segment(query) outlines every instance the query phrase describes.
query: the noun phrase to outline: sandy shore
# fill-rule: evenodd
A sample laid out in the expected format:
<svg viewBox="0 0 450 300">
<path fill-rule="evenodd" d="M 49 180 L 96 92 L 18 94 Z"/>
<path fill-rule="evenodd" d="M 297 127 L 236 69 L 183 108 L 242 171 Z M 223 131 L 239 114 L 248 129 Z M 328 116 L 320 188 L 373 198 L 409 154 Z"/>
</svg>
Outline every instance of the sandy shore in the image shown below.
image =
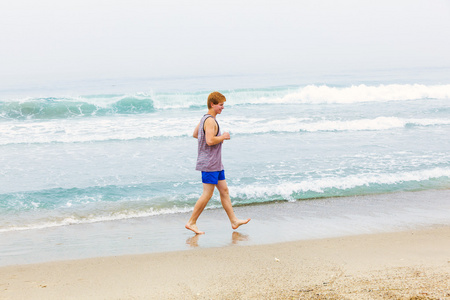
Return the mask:
<svg viewBox="0 0 450 300">
<path fill-rule="evenodd" d="M 252 246 L 235 246 L 141 255 L 110 257 L 5 267 L 0 268 L 0 299 L 7 299 L 450 299 L 450 226 L 438 226 L 419 230 L 365 235 Z M 234 237 L 237 241 L 243 237 L 237 232 Z M 196 242 L 194 238 L 188 241 L 194 246 Z"/>
</svg>

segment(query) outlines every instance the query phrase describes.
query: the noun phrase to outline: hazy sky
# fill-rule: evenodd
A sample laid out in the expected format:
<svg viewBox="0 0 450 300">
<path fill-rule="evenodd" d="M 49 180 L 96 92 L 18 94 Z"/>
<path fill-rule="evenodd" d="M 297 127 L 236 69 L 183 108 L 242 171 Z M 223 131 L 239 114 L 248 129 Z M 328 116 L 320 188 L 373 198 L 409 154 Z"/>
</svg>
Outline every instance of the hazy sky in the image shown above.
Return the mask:
<svg viewBox="0 0 450 300">
<path fill-rule="evenodd" d="M 0 2 L 0 84 L 24 84 L 35 79 L 39 80 L 135 77 L 146 77 L 249 73 L 298 72 L 347 70 L 379 68 L 428 67 L 450 66 L 450 0 L 364 0 L 256 1 L 166 0 L 162 1 L 142 0 L 15 0 Z"/>
</svg>

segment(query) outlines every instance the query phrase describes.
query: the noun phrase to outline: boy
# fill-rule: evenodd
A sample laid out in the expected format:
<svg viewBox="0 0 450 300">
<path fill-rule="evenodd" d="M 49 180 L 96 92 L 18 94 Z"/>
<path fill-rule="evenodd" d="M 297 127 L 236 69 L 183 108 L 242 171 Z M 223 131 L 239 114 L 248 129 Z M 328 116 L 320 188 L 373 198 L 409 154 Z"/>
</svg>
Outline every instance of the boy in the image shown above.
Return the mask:
<svg viewBox="0 0 450 300">
<path fill-rule="evenodd" d="M 224 108 L 225 96 L 218 92 L 213 92 L 208 97 L 207 106 L 208 104 L 208 113 L 203 116 L 200 122 L 194 130 L 193 137 L 198 139 L 198 154 L 196 170 L 202 171 L 203 192 L 195 205 L 191 217 L 185 227 L 197 234 L 205 234 L 197 228 L 196 221 L 213 195 L 214 189 L 216 186 L 220 194 L 221 203 L 227 214 L 230 220 L 232 228 L 236 229 L 240 226 L 248 223 L 251 219 L 241 220 L 236 217 L 233 210 L 225 177 L 224 169 L 222 164 L 221 153 L 222 144 L 224 140 L 230 140 L 230 135 L 227 131 L 221 134 L 219 125 L 215 119 L 217 115 L 221 113 Z"/>
</svg>

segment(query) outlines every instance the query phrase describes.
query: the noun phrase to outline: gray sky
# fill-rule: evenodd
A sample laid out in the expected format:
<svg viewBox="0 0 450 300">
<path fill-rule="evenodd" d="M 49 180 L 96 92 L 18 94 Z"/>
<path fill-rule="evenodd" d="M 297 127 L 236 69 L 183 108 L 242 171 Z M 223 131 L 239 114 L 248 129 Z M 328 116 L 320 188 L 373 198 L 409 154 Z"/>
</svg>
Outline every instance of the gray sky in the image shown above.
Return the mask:
<svg viewBox="0 0 450 300">
<path fill-rule="evenodd" d="M 243 74 L 285 72 L 332 72 L 340 70 L 417 67 L 450 67 L 450 0 L 366 0 L 248 1 L 166 0 L 162 1 L 140 0 L 16 0 L 0 2 L 0 84 L 26 84 L 38 79 L 42 81 L 100 78 L 179 76 L 221 74 Z"/>
</svg>

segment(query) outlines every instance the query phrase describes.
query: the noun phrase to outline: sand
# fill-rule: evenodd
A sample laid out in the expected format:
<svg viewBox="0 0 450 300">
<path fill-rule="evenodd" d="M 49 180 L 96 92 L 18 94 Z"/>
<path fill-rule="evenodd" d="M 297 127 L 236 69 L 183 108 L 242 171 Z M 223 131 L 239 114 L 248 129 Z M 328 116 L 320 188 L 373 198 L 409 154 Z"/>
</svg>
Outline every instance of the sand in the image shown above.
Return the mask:
<svg viewBox="0 0 450 300">
<path fill-rule="evenodd" d="M 450 299 L 450 226 L 434 226 L 418 230 L 353 236 L 262 245 L 241 246 L 235 245 L 224 247 L 203 249 L 194 247 L 192 250 L 138 255 L 96 258 L 4 267 L 0 267 L 0 299 Z M 242 236 L 237 232 L 233 237 L 238 241 Z M 188 241 L 194 246 L 196 242 L 194 237 Z"/>
</svg>

